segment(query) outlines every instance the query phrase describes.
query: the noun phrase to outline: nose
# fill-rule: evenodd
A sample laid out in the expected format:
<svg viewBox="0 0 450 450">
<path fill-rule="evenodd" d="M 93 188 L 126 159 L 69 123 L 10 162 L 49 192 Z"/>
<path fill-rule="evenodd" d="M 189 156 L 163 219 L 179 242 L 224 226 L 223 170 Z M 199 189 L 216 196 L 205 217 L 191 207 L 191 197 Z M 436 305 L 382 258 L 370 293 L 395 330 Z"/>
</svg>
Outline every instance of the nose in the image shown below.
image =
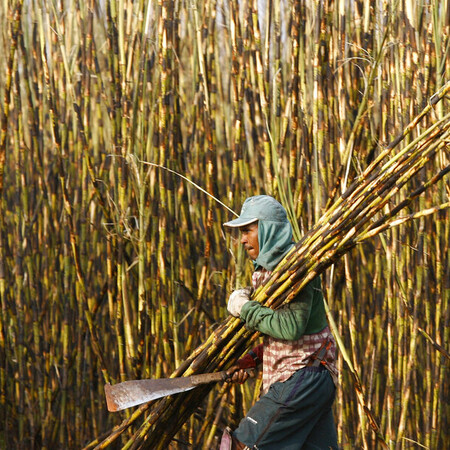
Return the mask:
<svg viewBox="0 0 450 450">
<path fill-rule="evenodd" d="M 243 243 L 243 245 L 247 243 L 247 239 L 245 235 L 246 234 L 242 234 L 240 243 L 241 242 L 242 245 Z"/>
</svg>

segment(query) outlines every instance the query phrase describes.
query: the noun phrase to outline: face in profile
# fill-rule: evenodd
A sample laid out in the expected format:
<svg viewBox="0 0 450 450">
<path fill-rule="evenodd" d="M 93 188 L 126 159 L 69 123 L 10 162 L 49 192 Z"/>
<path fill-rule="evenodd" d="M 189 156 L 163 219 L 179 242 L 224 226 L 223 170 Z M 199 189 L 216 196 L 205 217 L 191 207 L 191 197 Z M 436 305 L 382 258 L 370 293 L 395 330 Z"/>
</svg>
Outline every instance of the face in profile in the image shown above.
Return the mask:
<svg viewBox="0 0 450 450">
<path fill-rule="evenodd" d="M 252 260 L 256 260 L 259 254 L 258 228 L 258 222 L 241 227 L 240 229 L 241 235 L 241 243 L 246 251 L 248 255 Z"/>
</svg>

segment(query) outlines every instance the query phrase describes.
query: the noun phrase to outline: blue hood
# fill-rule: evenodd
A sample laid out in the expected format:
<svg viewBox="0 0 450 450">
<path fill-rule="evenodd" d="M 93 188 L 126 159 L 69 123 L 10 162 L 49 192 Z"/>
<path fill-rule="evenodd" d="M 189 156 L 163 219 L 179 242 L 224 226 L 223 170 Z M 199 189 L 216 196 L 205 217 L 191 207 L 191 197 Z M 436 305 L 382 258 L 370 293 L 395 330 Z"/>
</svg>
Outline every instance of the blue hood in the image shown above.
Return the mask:
<svg viewBox="0 0 450 450">
<path fill-rule="evenodd" d="M 259 254 L 254 263 L 256 269 L 262 267 L 267 270 L 272 271 L 294 245 L 292 238 L 292 229 L 291 225 L 288 221 L 283 222 L 264 220 L 258 220 L 258 227 Z"/>
</svg>

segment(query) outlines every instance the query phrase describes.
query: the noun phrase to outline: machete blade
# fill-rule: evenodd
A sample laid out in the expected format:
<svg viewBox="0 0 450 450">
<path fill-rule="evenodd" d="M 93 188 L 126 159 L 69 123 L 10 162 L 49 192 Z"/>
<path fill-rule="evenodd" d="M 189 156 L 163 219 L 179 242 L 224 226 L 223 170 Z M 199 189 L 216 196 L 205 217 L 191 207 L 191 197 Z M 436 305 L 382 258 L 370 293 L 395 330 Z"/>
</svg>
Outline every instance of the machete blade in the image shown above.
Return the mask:
<svg viewBox="0 0 450 450">
<path fill-rule="evenodd" d="M 105 391 L 108 410 L 112 412 L 121 410 L 154 400 L 159 398 L 178 393 L 187 391 L 196 387 L 190 382 L 189 378 L 178 378 L 174 379 L 140 380 L 135 380 L 127 381 L 113 385 L 105 384 Z"/>
<path fill-rule="evenodd" d="M 154 379 L 134 380 L 126 381 L 112 385 L 107 383 L 104 387 L 108 411 L 113 412 L 125 409 L 157 399 L 166 396 L 188 391 L 202 384 L 223 380 L 225 380 L 226 376 L 225 372 L 215 372 L 217 373 L 195 375 L 186 377 L 169 378 L 161 379 Z"/>
</svg>

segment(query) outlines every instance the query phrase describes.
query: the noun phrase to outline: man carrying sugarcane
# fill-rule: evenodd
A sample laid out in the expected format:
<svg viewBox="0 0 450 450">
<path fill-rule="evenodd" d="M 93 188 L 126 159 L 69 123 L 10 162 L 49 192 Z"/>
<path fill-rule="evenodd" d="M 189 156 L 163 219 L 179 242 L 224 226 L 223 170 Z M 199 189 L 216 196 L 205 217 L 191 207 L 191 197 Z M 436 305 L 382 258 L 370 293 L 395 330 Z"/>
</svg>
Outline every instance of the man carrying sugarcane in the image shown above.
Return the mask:
<svg viewBox="0 0 450 450">
<path fill-rule="evenodd" d="M 227 307 L 230 314 L 241 319 L 249 330 L 259 330 L 264 336 L 264 342 L 239 360 L 228 372 L 233 382 L 243 382 L 249 377 L 245 370 L 263 363 L 263 394 L 233 433 L 228 427 L 222 436 L 221 449 L 241 449 L 245 448 L 266 450 L 299 449 L 338 449 L 336 431 L 331 408 L 335 395 L 335 382 L 337 375 L 335 360 L 336 346 L 327 323 L 322 294 L 320 277 L 316 277 L 298 295 L 292 302 L 274 310 L 250 299 L 251 288 L 239 289 L 230 294 Z M 268 279 L 272 271 L 294 245 L 292 238 L 292 229 L 283 206 L 271 196 L 260 195 L 246 199 L 239 218 L 223 224 L 241 231 L 241 242 L 255 266 L 252 280 L 254 290 Z"/>
</svg>

